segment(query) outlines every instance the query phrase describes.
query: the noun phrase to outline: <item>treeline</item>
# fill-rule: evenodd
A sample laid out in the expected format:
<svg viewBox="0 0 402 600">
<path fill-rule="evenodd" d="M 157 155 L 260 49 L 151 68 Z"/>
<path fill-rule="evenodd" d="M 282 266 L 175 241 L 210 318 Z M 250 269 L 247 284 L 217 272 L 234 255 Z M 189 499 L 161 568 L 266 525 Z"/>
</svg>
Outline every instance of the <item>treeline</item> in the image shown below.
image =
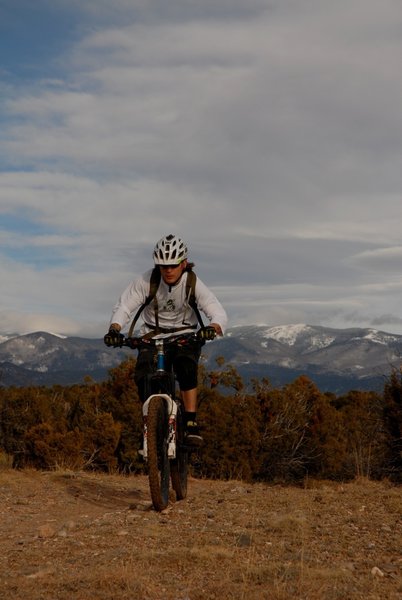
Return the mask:
<svg viewBox="0 0 402 600">
<path fill-rule="evenodd" d="M 205 444 L 191 459 L 191 469 L 195 476 L 225 479 L 234 478 L 252 481 L 275 481 L 296 482 L 308 477 L 342 480 L 349 480 L 358 476 L 402 482 L 402 373 L 394 370 L 385 382 L 383 392 L 351 391 L 341 396 L 321 392 L 308 378 L 302 377 L 280 388 L 273 388 L 268 379 L 254 381 L 251 391 L 246 391 L 242 379 L 234 368 L 218 358 L 216 370 L 208 371 L 201 365 L 199 381 L 199 417 Z M 44 387 L 0 388 L 0 452 L 15 468 L 30 467 L 41 469 L 65 468 L 76 470 L 88 469 L 129 473 L 143 472 L 145 467 L 138 453 L 142 439 L 141 406 L 133 379 L 135 359 L 131 358 L 111 370 L 107 381 L 97 384 L 88 377 L 82 385 Z"/>
</svg>

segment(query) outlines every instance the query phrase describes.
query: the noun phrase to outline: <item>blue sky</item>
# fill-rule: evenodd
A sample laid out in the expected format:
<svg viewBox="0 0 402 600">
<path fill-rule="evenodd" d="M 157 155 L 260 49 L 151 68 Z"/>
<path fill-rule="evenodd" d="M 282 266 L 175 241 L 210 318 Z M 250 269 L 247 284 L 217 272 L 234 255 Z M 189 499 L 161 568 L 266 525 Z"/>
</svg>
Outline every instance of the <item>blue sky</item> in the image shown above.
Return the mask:
<svg viewBox="0 0 402 600">
<path fill-rule="evenodd" d="M 372 327 L 402 334 L 401 222 L 402 218 L 402 79 L 399 65 L 402 48 L 402 8 L 396 0 L 297 1 L 291 0 L 207 0 L 201 3 L 190 0 L 35 0 L 9 0 L 0 4 L 0 273 L 2 284 L 0 304 L 0 333 L 48 330 L 69 335 L 101 336 L 106 329 L 113 304 L 130 279 L 150 268 L 153 244 L 170 231 L 186 239 L 199 276 L 216 292 L 228 311 L 231 325 L 308 323 L 337 327 Z"/>
</svg>

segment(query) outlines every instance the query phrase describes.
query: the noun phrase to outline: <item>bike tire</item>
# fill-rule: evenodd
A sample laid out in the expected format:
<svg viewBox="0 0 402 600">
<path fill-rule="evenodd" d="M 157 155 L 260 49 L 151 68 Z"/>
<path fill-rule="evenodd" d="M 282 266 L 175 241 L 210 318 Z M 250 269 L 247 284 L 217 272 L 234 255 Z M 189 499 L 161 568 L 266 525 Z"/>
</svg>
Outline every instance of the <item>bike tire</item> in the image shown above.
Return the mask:
<svg viewBox="0 0 402 600">
<path fill-rule="evenodd" d="M 177 416 L 177 436 L 176 457 L 170 464 L 171 472 L 172 487 L 176 494 L 176 499 L 179 500 L 186 498 L 187 494 L 188 464 L 188 451 L 185 446 L 184 439 L 184 426 L 181 409 L 179 410 Z"/>
<path fill-rule="evenodd" d="M 150 490 L 152 502 L 155 510 L 160 511 L 164 510 L 168 506 L 169 497 L 170 462 L 168 456 L 168 414 L 165 400 L 161 397 L 155 396 L 150 402 L 148 410 L 147 425 L 148 461 L 148 473 Z"/>
</svg>

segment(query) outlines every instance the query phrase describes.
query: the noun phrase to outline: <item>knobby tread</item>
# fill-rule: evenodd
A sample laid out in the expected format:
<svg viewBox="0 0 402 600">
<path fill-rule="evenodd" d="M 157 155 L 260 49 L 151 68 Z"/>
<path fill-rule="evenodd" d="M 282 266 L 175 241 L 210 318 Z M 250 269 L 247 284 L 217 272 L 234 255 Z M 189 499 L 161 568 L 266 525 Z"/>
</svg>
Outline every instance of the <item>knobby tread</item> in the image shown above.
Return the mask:
<svg viewBox="0 0 402 600">
<path fill-rule="evenodd" d="M 167 507 L 169 500 L 169 485 L 170 467 L 167 452 L 168 418 L 165 400 L 161 397 L 157 396 L 151 399 L 148 410 L 147 425 L 148 453 L 148 473 L 151 496 L 154 508 L 158 511 L 162 511 Z"/>
</svg>

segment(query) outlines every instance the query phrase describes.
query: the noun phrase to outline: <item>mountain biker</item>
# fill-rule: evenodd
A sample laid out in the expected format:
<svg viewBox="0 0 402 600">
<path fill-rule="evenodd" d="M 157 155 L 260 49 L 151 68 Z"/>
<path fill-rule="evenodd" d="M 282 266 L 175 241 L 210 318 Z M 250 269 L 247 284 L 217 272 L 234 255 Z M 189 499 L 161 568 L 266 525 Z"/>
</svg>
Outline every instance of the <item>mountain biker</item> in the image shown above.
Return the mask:
<svg viewBox="0 0 402 600">
<path fill-rule="evenodd" d="M 155 268 L 151 269 L 128 285 L 113 308 L 109 329 L 104 339 L 106 345 L 117 345 L 122 337 L 121 331 L 128 322 L 131 315 L 143 307 L 143 322 L 139 334 L 174 339 L 186 333 L 193 333 L 198 327 L 197 311 L 190 307 L 186 283 L 194 264 L 188 261 L 188 249 L 182 239 L 172 234 L 160 239 L 155 246 L 153 254 Z M 197 371 L 203 340 L 191 339 L 185 345 L 169 345 L 166 352 L 167 365 L 172 364 L 178 381 L 185 411 L 185 422 L 188 443 L 195 446 L 202 445 L 202 440 L 196 418 L 197 406 Z M 227 315 L 220 302 L 197 276 L 194 291 L 196 304 L 199 310 L 208 318 L 209 326 L 203 330 L 204 339 L 212 339 L 216 335 L 223 336 L 227 321 Z M 134 377 L 141 401 L 146 402 L 146 375 L 152 371 L 155 350 L 141 347 L 137 359 Z M 160 282 L 155 295 L 156 305 L 152 302 L 144 306 L 150 291 L 152 273 L 156 269 L 160 271 Z"/>
</svg>

